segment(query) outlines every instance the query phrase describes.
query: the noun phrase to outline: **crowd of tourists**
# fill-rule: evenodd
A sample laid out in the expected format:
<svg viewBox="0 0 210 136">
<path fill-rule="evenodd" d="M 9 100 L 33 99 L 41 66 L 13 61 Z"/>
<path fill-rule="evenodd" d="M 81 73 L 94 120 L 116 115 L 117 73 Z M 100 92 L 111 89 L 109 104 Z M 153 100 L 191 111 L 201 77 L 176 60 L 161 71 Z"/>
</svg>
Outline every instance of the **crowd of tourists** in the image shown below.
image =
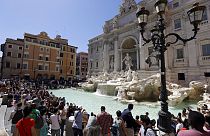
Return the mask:
<svg viewBox="0 0 210 136">
<path fill-rule="evenodd" d="M 88 114 L 82 106 L 71 103 L 66 101 L 65 97 L 61 98 L 57 97 L 52 93 L 48 92 L 46 88 L 42 86 L 21 81 L 10 80 L 5 82 L 5 85 L 1 86 L 1 92 L 8 93 L 8 105 L 11 105 L 15 107 L 10 116 L 9 120 L 7 120 L 12 122 L 11 129 L 11 133 L 15 136 L 64 136 L 62 135 L 71 136 L 140 136 L 155 136 L 159 135 L 159 130 L 157 129 L 157 125 L 156 120 L 150 119 L 148 111 L 142 115 L 138 115 L 134 117 L 132 114 L 132 109 L 135 108 L 133 104 L 128 104 L 128 106 L 125 110 L 120 109 L 116 111 L 116 115 L 112 115 L 107 112 L 105 106 L 97 107 L 95 108 L 100 108 L 101 112 L 98 114 L 92 112 Z M 171 128 L 172 132 L 179 136 L 210 136 L 210 112 L 208 107 L 209 106 L 205 105 L 195 111 L 194 111 L 189 108 L 183 109 L 181 113 L 176 116 L 172 116 L 172 124 Z"/>
</svg>

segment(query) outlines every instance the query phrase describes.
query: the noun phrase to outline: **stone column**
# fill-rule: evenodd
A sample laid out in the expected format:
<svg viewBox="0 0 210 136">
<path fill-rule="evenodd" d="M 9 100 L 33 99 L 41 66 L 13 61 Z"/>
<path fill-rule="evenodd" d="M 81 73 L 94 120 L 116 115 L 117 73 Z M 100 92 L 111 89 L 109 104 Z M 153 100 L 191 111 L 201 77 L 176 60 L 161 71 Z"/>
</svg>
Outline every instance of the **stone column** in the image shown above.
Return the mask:
<svg viewBox="0 0 210 136">
<path fill-rule="evenodd" d="M 108 53 L 108 41 L 105 41 L 104 44 L 103 59 L 103 64 L 104 62 L 103 68 L 103 72 L 108 71 L 109 67 Z"/>
<path fill-rule="evenodd" d="M 139 60 L 140 58 L 139 53 L 139 49 L 138 44 L 136 48 L 137 60 L 137 68 L 136 66 L 137 70 L 141 69 L 139 67 Z"/>
<path fill-rule="evenodd" d="M 146 65 L 145 62 L 145 47 L 141 45 L 144 43 L 142 39 L 140 32 L 139 34 L 139 48 L 140 52 L 139 50 L 140 54 L 139 56 L 140 58 L 140 70 L 145 70 L 146 67 L 144 66 Z"/>
<path fill-rule="evenodd" d="M 120 62 L 119 64 L 120 61 L 119 56 L 120 55 L 118 49 L 118 40 L 116 37 L 114 40 L 114 69 L 115 73 L 117 71 L 119 71 Z"/>
<path fill-rule="evenodd" d="M 196 67 L 197 65 L 198 60 L 197 59 L 197 53 L 195 49 L 197 49 L 196 46 L 195 40 L 191 40 L 193 41 L 189 41 L 187 44 L 188 50 L 189 66 L 190 67 Z"/>
<path fill-rule="evenodd" d="M 121 72 L 123 68 L 122 59 L 122 50 L 120 50 L 120 56 L 121 54 L 120 63 L 121 69 L 120 70 Z"/>
</svg>

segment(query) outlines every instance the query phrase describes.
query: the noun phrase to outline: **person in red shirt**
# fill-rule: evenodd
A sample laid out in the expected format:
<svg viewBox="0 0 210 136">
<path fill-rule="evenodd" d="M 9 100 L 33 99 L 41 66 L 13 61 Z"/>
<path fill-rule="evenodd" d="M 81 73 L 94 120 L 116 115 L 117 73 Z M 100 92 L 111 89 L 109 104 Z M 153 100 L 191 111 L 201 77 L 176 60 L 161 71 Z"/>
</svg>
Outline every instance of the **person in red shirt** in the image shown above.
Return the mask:
<svg viewBox="0 0 210 136">
<path fill-rule="evenodd" d="M 111 115 L 105 111 L 105 106 L 101 106 L 101 111 L 100 115 L 99 113 L 97 117 L 96 124 L 100 126 L 101 128 L 101 136 L 108 136 L 110 132 L 110 128 L 113 122 L 113 119 Z"/>
<path fill-rule="evenodd" d="M 25 108 L 23 110 L 23 118 L 17 122 L 19 123 L 16 124 L 16 128 L 15 131 L 14 136 L 36 136 L 36 132 L 34 127 L 35 125 L 35 121 L 29 117 L 30 113 L 32 112 L 32 108 L 29 106 L 25 106 Z"/>
</svg>

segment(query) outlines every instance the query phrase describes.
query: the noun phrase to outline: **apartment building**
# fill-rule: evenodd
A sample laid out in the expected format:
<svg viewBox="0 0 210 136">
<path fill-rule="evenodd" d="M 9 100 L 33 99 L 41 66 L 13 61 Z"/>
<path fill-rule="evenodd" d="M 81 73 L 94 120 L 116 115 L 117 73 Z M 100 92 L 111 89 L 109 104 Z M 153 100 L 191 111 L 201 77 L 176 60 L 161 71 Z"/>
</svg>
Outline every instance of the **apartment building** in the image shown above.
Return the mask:
<svg viewBox="0 0 210 136">
<path fill-rule="evenodd" d="M 76 69 L 76 74 L 78 79 L 82 80 L 86 79 L 87 72 L 88 70 L 88 54 L 89 53 L 81 52 L 77 54 Z"/>
<path fill-rule="evenodd" d="M 1 71 L 1 75 L 3 78 L 6 77 L 15 77 L 13 78 L 19 77 L 20 74 L 21 76 L 21 67 L 23 60 L 23 56 L 24 40 L 22 39 L 18 39 L 16 40 L 7 38 L 5 43 L 1 45 L 1 51 L 3 52 L 2 59 Z"/>
<path fill-rule="evenodd" d="M 26 33 L 24 35 L 24 39 L 21 40 L 21 44 L 22 45 L 16 43 L 20 40 L 12 40 L 17 44 L 13 44 L 13 48 L 9 48 L 10 44 L 7 39 L 5 43 L 2 47 L 3 57 L 2 62 L 3 60 L 2 72 L 3 70 L 2 78 L 11 78 L 14 74 L 21 78 L 30 79 L 60 79 L 71 80 L 75 77 L 76 71 L 76 53 L 77 47 L 69 45 L 67 39 L 63 39 L 59 34 L 54 39 L 50 38 L 46 32 L 42 32 L 37 35 Z M 20 66 L 17 64 L 15 65 L 20 67 L 18 71 L 14 73 L 11 69 L 14 69 L 14 65 L 12 61 L 19 63 L 20 61 Z M 13 57 L 17 54 L 17 49 L 21 50 L 20 49 L 20 45 L 22 48 L 22 54 L 17 57 Z M 15 55 L 11 55 L 7 53 L 10 52 Z"/>
</svg>

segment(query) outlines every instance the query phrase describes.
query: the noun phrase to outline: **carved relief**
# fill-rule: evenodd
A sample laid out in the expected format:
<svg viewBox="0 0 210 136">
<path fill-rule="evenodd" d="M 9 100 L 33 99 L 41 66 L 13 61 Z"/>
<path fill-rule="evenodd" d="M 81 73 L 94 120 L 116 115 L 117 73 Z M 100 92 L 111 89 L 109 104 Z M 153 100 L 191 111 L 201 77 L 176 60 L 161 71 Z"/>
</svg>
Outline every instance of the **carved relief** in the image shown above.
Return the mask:
<svg viewBox="0 0 210 136">
<path fill-rule="evenodd" d="M 138 8 L 137 7 L 135 0 L 123 0 L 123 3 L 120 7 L 120 15 L 122 15 L 130 11 L 131 10 Z"/>
</svg>

